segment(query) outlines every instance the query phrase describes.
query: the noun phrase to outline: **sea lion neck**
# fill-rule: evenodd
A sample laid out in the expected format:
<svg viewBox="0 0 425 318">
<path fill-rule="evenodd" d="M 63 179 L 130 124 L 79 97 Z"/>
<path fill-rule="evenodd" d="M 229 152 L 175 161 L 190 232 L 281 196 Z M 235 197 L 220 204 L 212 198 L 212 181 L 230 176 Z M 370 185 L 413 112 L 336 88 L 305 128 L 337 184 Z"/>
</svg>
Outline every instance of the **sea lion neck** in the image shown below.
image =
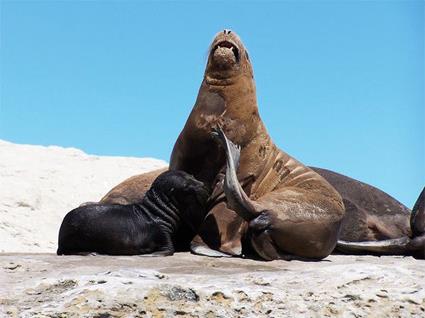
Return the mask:
<svg viewBox="0 0 425 318">
<path fill-rule="evenodd" d="M 242 146 L 247 144 L 259 132 L 258 128 L 261 121 L 259 116 L 256 95 L 255 84 L 253 80 L 241 75 L 238 80 L 228 85 L 212 85 L 208 83 L 206 79 L 202 82 L 194 108 L 188 120 L 190 124 L 203 131 L 201 134 L 210 135 L 211 129 L 219 125 L 224 129 L 232 141 Z"/>
<path fill-rule="evenodd" d="M 219 95 L 223 101 L 223 107 L 217 115 L 236 118 L 254 116 L 258 116 L 258 108 L 257 103 L 255 83 L 251 78 L 242 75 L 232 79 L 234 80 L 226 85 L 214 85 L 205 77 L 200 89 L 200 93 L 209 95 L 214 94 Z"/>
</svg>

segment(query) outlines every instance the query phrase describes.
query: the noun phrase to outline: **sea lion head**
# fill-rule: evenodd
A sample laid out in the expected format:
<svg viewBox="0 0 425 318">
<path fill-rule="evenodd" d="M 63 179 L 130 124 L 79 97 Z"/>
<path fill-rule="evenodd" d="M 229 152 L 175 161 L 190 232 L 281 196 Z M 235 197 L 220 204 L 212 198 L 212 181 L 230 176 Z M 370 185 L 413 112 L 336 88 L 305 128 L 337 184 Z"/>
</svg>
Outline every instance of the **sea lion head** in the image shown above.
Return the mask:
<svg viewBox="0 0 425 318">
<path fill-rule="evenodd" d="M 232 82 L 233 79 L 242 75 L 246 75 L 252 78 L 253 74 L 252 68 L 247 51 L 245 47 L 237 34 L 231 30 L 225 29 L 225 30 L 218 32 L 210 45 L 208 59 L 205 75 L 206 81 L 211 84 L 225 85 L 227 83 Z"/>
</svg>

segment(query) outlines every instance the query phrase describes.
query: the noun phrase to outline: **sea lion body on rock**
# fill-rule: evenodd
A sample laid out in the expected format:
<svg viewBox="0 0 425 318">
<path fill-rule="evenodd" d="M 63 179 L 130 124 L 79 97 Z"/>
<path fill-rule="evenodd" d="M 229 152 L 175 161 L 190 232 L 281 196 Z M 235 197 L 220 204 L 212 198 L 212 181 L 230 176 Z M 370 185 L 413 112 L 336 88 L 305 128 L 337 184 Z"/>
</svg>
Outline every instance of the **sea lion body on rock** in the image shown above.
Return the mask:
<svg viewBox="0 0 425 318">
<path fill-rule="evenodd" d="M 343 192 L 343 187 L 352 184 L 352 194 L 347 194 L 346 198 L 347 204 L 347 214 L 351 215 L 352 221 L 348 220 L 343 223 L 341 236 L 337 244 L 337 251 L 349 254 L 403 255 L 410 255 L 420 259 L 425 259 L 425 187 L 424 187 L 412 209 L 411 213 L 405 215 L 403 204 L 399 209 L 397 206 L 398 201 L 390 197 L 380 196 L 381 191 L 373 187 L 362 184 L 358 181 L 348 178 L 345 182 L 337 184 Z M 356 189 L 359 185 L 367 187 L 370 192 L 364 193 L 363 200 L 357 204 Z M 373 198 L 377 195 L 376 199 L 380 212 L 387 212 L 377 216 L 377 210 L 372 210 L 373 214 L 363 209 L 375 205 Z M 381 236 L 379 240 L 370 240 L 370 237 L 374 238 L 377 234 Z M 378 204 L 384 202 L 389 203 L 384 205 L 385 209 Z M 355 235 L 356 228 L 361 235 Z M 391 210 L 395 205 L 395 211 Z M 372 201 L 367 200 L 372 197 Z M 394 202 L 394 206 L 390 205 Z"/>
<path fill-rule="evenodd" d="M 425 258 L 425 187 L 413 207 L 412 213 L 409 213 L 410 221 L 412 231 L 405 231 L 411 233 L 406 233 L 398 234 L 397 238 L 390 238 L 397 231 L 393 229 L 386 229 L 387 224 L 378 220 L 374 220 L 367 224 L 373 235 L 377 233 L 381 234 L 384 233 L 389 236 L 377 241 L 355 242 L 344 241 L 344 239 L 353 238 L 353 234 L 356 235 L 352 224 L 348 221 L 342 227 L 342 232 L 337 244 L 337 250 L 344 253 L 390 255 L 411 255 L 417 258 Z M 249 222 L 258 218 L 258 213 L 254 206 L 254 202 L 247 197 L 238 180 L 235 171 L 235 167 L 237 167 L 239 162 L 240 151 L 238 147 L 228 140 L 222 130 L 220 128 L 214 133 L 217 134 L 226 151 L 227 157 L 227 164 L 224 187 L 228 206 L 238 213 L 242 218 Z M 322 170 L 321 173 L 332 177 L 333 182 L 341 192 L 345 194 L 344 202 L 348 201 L 346 213 L 351 213 L 360 220 L 366 219 L 371 216 L 367 214 L 359 216 L 358 213 L 364 213 L 361 208 L 357 208 L 355 204 L 359 199 L 356 195 L 359 191 L 358 187 L 368 187 L 370 191 L 369 196 L 375 198 L 370 201 L 367 200 L 367 196 L 363 197 L 366 201 L 362 202 L 364 207 L 369 207 L 374 206 L 386 201 L 390 203 L 395 203 L 396 201 L 387 200 L 389 196 L 377 189 L 347 177 L 343 178 L 340 175 L 333 172 L 316 168 L 316 170 Z M 390 205 L 387 205 L 388 213 L 384 216 L 395 220 L 394 225 L 397 229 L 397 219 L 401 216 L 390 210 Z M 407 228 L 403 222 L 400 226 L 401 232 Z M 296 257 L 287 257 L 287 259 L 296 259 Z M 364 229 L 360 233 L 368 233 Z M 378 230 L 377 227 L 383 227 Z"/>
<path fill-rule="evenodd" d="M 189 244 L 191 239 L 195 234 L 206 213 L 206 205 L 209 193 L 204 184 L 185 172 L 176 170 L 165 172 L 158 176 L 140 202 L 128 205 L 112 204 L 100 204 L 83 206 L 70 211 L 64 218 L 60 228 L 57 254 L 76 254 L 96 252 L 101 254 L 120 255 L 150 254 L 163 255 L 170 255 L 183 246 Z M 176 234 L 181 227 L 186 227 L 185 233 L 187 237 Z M 188 238 L 187 233 L 193 234 Z"/>
<path fill-rule="evenodd" d="M 329 183 L 316 173 L 276 147 L 269 136 L 258 112 L 252 67 L 244 46 L 237 35 L 230 31 L 226 30 L 217 34 L 211 46 L 204 78 L 194 107 L 175 144 L 170 161 L 170 170 L 182 170 L 192 174 L 213 189 L 215 198 L 211 204 L 209 213 L 200 229 L 199 234 L 192 243 L 192 250 L 196 253 L 208 254 L 206 247 L 232 255 L 240 255 L 242 251 L 241 240 L 247 231 L 253 232 L 253 248 L 265 259 L 275 259 L 283 255 L 292 255 L 314 259 L 324 258 L 334 249 L 344 211 L 341 197 Z M 225 166 L 225 150 L 211 137 L 211 132 L 218 124 L 230 140 L 241 147 L 238 177 L 261 218 L 248 224 L 233 211 L 227 207 L 220 178 L 223 174 Z"/>
<path fill-rule="evenodd" d="M 408 208 L 391 196 L 375 187 L 341 174 L 325 169 L 313 167 L 311 168 L 318 173 L 328 181 L 342 196 L 346 212 L 341 227 L 339 239 L 347 241 L 373 241 L 397 238 L 411 235 L 410 221 L 411 212 Z"/>
<path fill-rule="evenodd" d="M 342 224 L 337 247 L 337 251 L 349 254 L 405 255 L 411 255 L 417 258 L 425 259 L 425 187 L 421 192 L 414 206 L 412 211 L 386 193 L 372 186 L 351 178 L 329 170 L 312 167 L 315 171 L 325 178 L 342 196 L 346 212 Z"/>
</svg>

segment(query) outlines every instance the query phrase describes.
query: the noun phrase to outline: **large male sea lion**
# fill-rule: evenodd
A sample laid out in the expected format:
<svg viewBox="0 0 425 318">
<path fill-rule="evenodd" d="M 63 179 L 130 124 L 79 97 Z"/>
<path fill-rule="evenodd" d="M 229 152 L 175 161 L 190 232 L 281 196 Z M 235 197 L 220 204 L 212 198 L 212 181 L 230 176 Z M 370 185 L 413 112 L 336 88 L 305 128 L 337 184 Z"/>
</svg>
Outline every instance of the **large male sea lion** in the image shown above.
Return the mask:
<svg viewBox="0 0 425 318">
<path fill-rule="evenodd" d="M 93 204 L 79 207 L 69 212 L 64 218 L 60 228 L 57 255 L 76 254 L 96 252 L 101 254 L 120 255 L 150 254 L 161 255 L 170 255 L 183 246 L 189 244 L 206 214 L 206 204 L 210 193 L 204 184 L 185 172 L 176 170 L 165 172 L 158 176 L 141 201 L 129 205 L 113 204 Z M 186 234 L 191 233 L 189 237 L 177 234 L 182 225 L 186 227 Z"/>
<path fill-rule="evenodd" d="M 192 251 L 208 254 L 205 247 L 234 255 L 240 254 L 242 249 L 241 240 L 247 230 L 255 230 L 256 235 L 252 240 L 255 250 L 265 259 L 275 259 L 283 255 L 287 255 L 315 259 L 326 257 L 335 247 L 344 210 L 341 197 L 329 183 L 319 175 L 276 147 L 268 134 L 258 112 L 253 71 L 246 49 L 236 34 L 228 30 L 224 30 L 216 35 L 210 47 L 208 60 L 204 77 L 195 105 L 185 125 L 176 142 L 171 156 L 170 170 L 178 169 L 186 171 L 212 187 L 217 198 L 212 202 L 210 211 L 192 245 Z M 230 140 L 241 147 L 238 178 L 243 184 L 246 193 L 252 201 L 259 216 L 248 224 L 233 211 L 227 207 L 220 179 L 225 167 L 225 152 L 211 136 L 212 129 L 219 124 Z M 276 243 L 273 248 L 263 249 L 271 240 L 270 231 L 273 227 L 273 239 Z"/>
</svg>

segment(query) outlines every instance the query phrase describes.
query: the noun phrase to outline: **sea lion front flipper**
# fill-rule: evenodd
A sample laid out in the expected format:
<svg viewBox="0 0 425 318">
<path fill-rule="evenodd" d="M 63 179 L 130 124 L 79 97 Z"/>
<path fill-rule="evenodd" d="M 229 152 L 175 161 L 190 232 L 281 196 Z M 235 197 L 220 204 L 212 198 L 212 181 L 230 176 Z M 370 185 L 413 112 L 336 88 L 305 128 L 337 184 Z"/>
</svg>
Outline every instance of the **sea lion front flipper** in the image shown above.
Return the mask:
<svg viewBox="0 0 425 318">
<path fill-rule="evenodd" d="M 191 251 L 197 254 L 207 255 L 216 254 L 215 251 L 218 251 L 227 255 L 238 256 L 242 254 L 242 238 L 246 228 L 246 222 L 242 219 L 233 211 L 228 208 L 225 202 L 219 202 L 209 212 L 199 230 L 197 235 L 193 238 L 191 245 Z M 214 252 L 208 252 L 208 250 L 212 250 Z"/>
<path fill-rule="evenodd" d="M 221 251 L 210 249 L 207 245 L 200 243 L 195 240 L 191 242 L 190 249 L 194 254 L 199 255 L 213 257 L 232 257 L 232 255 L 220 252 Z"/>
</svg>

